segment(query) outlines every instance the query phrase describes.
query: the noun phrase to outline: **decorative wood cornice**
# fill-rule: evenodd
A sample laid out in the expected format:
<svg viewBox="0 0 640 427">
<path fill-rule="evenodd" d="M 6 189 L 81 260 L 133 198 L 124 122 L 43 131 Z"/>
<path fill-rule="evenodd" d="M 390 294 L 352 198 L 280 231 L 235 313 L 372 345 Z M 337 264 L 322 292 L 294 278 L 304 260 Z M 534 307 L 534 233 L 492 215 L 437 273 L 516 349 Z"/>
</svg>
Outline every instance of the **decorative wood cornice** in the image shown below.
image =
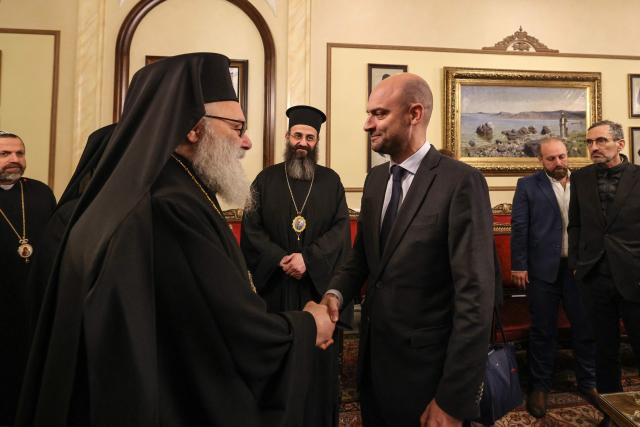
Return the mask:
<svg viewBox="0 0 640 427">
<path fill-rule="evenodd" d="M 513 34 L 506 37 L 502 40 L 498 42 L 493 46 L 481 48 L 484 50 L 493 51 L 508 51 L 510 47 L 514 51 L 527 52 L 532 48 L 535 52 L 558 53 L 560 52 L 557 50 L 551 49 L 534 37 L 530 35 L 520 27 L 518 31 Z"/>
<path fill-rule="evenodd" d="M 492 213 L 495 215 L 511 215 L 512 211 L 512 204 L 508 203 L 504 203 L 496 205 L 492 209 Z"/>
<path fill-rule="evenodd" d="M 243 209 L 238 208 L 234 208 L 232 209 L 226 210 L 222 212 L 224 217 L 227 222 L 241 222 L 243 217 Z"/>
</svg>

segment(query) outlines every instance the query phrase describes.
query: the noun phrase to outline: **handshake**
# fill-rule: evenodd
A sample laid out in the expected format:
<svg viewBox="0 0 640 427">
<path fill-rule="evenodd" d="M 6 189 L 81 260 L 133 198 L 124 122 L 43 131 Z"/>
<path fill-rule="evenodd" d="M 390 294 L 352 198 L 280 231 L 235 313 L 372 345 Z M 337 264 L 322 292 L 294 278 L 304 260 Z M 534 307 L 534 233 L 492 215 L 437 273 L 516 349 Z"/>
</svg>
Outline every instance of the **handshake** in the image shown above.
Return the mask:
<svg viewBox="0 0 640 427">
<path fill-rule="evenodd" d="M 316 339 L 316 346 L 325 351 L 334 342 L 332 337 L 339 317 L 339 305 L 337 297 L 331 294 L 326 294 L 320 303 L 318 304 L 310 300 L 305 306 L 303 310 L 311 314 L 314 318 L 317 330 Z"/>
</svg>

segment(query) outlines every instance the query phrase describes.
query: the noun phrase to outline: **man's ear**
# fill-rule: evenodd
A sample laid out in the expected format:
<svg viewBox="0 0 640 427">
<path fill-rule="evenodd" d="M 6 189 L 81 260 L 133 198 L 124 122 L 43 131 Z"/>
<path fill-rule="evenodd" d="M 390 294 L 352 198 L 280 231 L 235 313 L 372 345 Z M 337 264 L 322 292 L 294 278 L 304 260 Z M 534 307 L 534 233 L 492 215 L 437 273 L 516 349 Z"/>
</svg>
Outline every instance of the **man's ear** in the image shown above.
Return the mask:
<svg viewBox="0 0 640 427">
<path fill-rule="evenodd" d="M 424 115 L 424 110 L 425 110 L 423 105 L 419 103 L 411 104 L 409 110 L 410 114 L 412 123 L 419 123 L 422 119 Z"/>
<path fill-rule="evenodd" d="M 188 132 L 187 137 L 187 141 L 192 144 L 193 144 L 197 143 L 200 139 L 204 131 L 204 127 L 202 119 Z"/>
</svg>

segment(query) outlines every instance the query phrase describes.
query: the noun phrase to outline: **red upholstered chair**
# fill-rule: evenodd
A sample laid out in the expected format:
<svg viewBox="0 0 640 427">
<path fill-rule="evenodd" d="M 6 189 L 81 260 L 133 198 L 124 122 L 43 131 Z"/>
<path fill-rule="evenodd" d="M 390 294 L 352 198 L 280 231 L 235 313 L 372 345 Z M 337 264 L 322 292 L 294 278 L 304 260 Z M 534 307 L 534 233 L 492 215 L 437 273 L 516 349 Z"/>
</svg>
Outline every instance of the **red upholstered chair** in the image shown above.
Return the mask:
<svg viewBox="0 0 640 427">
<path fill-rule="evenodd" d="M 510 239 L 511 227 L 511 204 L 501 204 L 493 208 L 494 226 L 494 237 L 498 256 L 500 260 L 504 294 L 504 301 L 501 311 L 501 317 L 504 327 L 506 340 L 513 342 L 525 342 L 528 338 L 528 334 L 531 324 L 530 320 L 526 293 L 512 284 L 510 279 L 511 265 Z M 239 243 L 242 217 L 242 209 L 232 209 L 223 212 L 235 237 Z M 558 326 L 560 330 L 560 340 L 569 337 L 569 323 L 561 307 L 559 313 Z M 356 235 L 358 212 L 349 210 L 352 245 Z M 495 337 L 496 341 L 502 341 L 502 337 L 496 332 Z M 366 283 L 362 286 L 361 296 L 366 292 Z"/>
<path fill-rule="evenodd" d="M 239 245 L 240 241 L 240 236 L 242 219 L 243 211 L 242 209 L 231 209 L 223 212 L 223 214 Z"/>
<path fill-rule="evenodd" d="M 511 282 L 511 257 L 510 244 L 512 204 L 502 204 L 493 207 L 494 225 L 494 237 L 497 251 L 501 266 L 504 295 L 504 301 L 501 311 L 501 317 L 505 334 L 505 340 L 513 342 L 524 342 L 528 339 L 528 335 L 531 324 L 526 293 Z M 569 337 L 569 322 L 562 308 L 559 309 L 558 325 L 560 332 L 559 336 L 561 340 Z M 495 341 L 503 341 L 499 333 L 495 331 Z"/>
<path fill-rule="evenodd" d="M 231 209 L 223 212 L 223 214 L 229 225 L 229 226 L 238 242 L 240 242 L 240 235 L 243 211 L 242 209 Z M 357 230 L 357 226 L 358 212 L 351 209 L 349 209 L 350 226 L 351 236 L 351 243 L 353 244 L 356 234 Z"/>
</svg>

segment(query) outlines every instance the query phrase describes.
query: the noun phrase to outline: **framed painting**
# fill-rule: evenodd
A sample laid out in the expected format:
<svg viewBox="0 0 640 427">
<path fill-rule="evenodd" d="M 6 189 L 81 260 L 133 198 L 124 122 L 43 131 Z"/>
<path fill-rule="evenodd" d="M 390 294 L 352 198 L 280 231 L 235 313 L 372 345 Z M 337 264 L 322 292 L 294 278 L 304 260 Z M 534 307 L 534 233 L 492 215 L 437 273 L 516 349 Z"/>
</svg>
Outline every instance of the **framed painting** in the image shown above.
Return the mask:
<svg viewBox="0 0 640 427">
<path fill-rule="evenodd" d="M 229 67 L 232 83 L 246 119 L 248 122 L 248 60 L 236 60 L 230 59 L 230 67 Z"/>
<path fill-rule="evenodd" d="M 640 127 L 629 127 L 629 140 L 631 152 L 630 160 L 636 165 L 640 165 Z"/>
<path fill-rule="evenodd" d="M 629 96 L 629 117 L 640 117 L 640 74 L 629 74 L 628 78 Z"/>
<path fill-rule="evenodd" d="M 487 175 L 506 175 L 519 176 L 538 169 L 539 142 L 549 136 L 561 138 L 567 144 L 570 166 L 576 168 L 591 164 L 585 142 L 586 131 L 590 124 L 601 119 L 601 73 L 478 69 L 445 67 L 444 71 L 445 99 L 444 122 L 444 147 L 452 151 L 458 159 L 480 169 Z"/>
<path fill-rule="evenodd" d="M 369 96 L 373 88 L 381 81 L 392 75 L 408 71 L 408 65 L 378 64 L 370 64 L 368 66 L 368 88 L 367 97 Z M 367 171 L 380 164 L 387 162 L 389 159 L 387 155 L 379 154 L 371 149 L 369 136 L 367 134 Z"/>
<path fill-rule="evenodd" d="M 245 120 L 248 120 L 248 111 L 247 107 L 248 97 L 248 60 L 238 60 L 230 59 L 230 64 L 229 69 L 233 86 L 245 116 Z M 147 65 L 167 57 L 165 56 L 161 56 L 145 55 L 145 65 Z"/>
</svg>

